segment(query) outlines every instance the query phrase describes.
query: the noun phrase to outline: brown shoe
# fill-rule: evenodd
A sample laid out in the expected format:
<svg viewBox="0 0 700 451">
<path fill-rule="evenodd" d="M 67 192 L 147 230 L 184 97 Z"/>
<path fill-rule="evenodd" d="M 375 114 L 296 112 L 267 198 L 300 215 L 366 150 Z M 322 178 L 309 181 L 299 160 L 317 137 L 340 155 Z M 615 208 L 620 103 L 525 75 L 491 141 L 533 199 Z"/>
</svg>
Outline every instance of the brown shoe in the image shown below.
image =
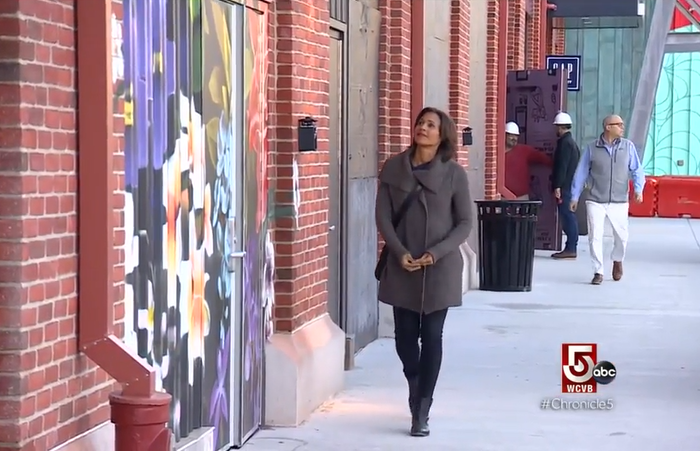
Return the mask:
<svg viewBox="0 0 700 451">
<path fill-rule="evenodd" d="M 591 284 L 594 285 L 600 285 L 603 281 L 603 275 L 601 274 L 596 273 L 591 281 Z"/>
<path fill-rule="evenodd" d="M 556 259 L 576 259 L 577 255 L 576 252 L 574 252 L 563 250 L 565 251 L 558 252 L 551 255 L 551 258 Z"/>
<path fill-rule="evenodd" d="M 614 281 L 618 281 L 622 278 L 623 274 L 623 269 L 622 262 L 617 261 L 613 262 L 612 276 Z"/>
</svg>

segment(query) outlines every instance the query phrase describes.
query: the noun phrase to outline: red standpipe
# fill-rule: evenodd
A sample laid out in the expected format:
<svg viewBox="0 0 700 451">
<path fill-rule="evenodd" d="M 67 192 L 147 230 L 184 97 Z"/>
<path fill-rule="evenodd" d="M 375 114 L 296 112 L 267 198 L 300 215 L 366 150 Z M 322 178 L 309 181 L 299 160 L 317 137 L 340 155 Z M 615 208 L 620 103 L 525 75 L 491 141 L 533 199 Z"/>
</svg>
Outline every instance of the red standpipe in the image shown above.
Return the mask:
<svg viewBox="0 0 700 451">
<path fill-rule="evenodd" d="M 170 432 L 167 425 L 170 414 L 171 395 L 155 392 L 155 377 L 153 369 L 113 334 L 113 254 L 114 180 L 112 162 L 114 157 L 113 114 L 112 107 L 111 32 L 112 0 L 75 1 L 77 32 L 78 152 L 78 179 L 79 299 L 78 317 L 79 323 L 78 340 L 80 349 L 101 368 L 122 385 L 122 391 L 110 394 L 111 416 L 116 432 L 115 451 L 170 451 Z"/>
<path fill-rule="evenodd" d="M 115 425 L 115 451 L 170 451 L 171 431 L 165 426 L 169 420 L 171 396 L 165 393 L 155 393 L 149 397 L 128 396 L 119 394 L 110 395 L 111 413 L 111 420 Z"/>
</svg>

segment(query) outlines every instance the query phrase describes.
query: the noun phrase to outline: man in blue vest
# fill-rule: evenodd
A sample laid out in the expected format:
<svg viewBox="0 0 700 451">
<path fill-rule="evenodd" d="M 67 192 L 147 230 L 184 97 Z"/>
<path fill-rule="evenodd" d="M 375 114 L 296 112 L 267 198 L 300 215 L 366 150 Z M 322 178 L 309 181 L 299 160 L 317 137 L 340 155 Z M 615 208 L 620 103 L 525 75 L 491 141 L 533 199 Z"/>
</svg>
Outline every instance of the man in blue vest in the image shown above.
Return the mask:
<svg viewBox="0 0 700 451">
<path fill-rule="evenodd" d="M 588 239 L 594 274 L 591 284 L 598 285 L 602 284 L 604 271 L 603 256 L 603 238 L 606 220 L 611 224 L 614 237 L 614 244 L 611 257 L 613 262 L 612 274 L 613 280 L 619 281 L 624 273 L 622 264 L 625 256 L 628 238 L 629 190 L 630 175 L 633 182 L 636 203 L 641 203 L 643 199 L 642 195 L 645 182 L 644 172 L 635 145 L 629 140 L 624 138 L 624 122 L 619 115 L 610 115 L 603 120 L 603 132 L 599 138 L 587 145 L 582 154 L 572 181 L 570 209 L 576 211 L 579 198 L 586 183 L 590 186 L 590 193 L 586 203 L 588 226 Z"/>
</svg>

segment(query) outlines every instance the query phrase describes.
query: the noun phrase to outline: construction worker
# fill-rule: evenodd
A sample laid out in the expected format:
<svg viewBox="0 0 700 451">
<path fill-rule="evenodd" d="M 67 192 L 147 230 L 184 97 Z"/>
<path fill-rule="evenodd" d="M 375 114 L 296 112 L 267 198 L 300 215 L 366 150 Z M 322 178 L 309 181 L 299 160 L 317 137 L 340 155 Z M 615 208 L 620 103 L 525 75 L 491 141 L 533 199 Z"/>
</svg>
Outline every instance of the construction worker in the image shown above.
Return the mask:
<svg viewBox="0 0 700 451">
<path fill-rule="evenodd" d="M 529 200 L 531 181 L 530 166 L 537 164 L 552 167 L 552 160 L 545 154 L 534 147 L 523 144 L 518 144 L 518 140 L 520 133 L 518 125 L 514 122 L 508 122 L 505 128 L 506 134 L 505 138 L 506 142 L 505 167 L 505 182 L 506 188 L 514 194 L 518 200 Z"/>
<path fill-rule="evenodd" d="M 552 254 L 551 258 L 560 259 L 575 259 L 577 255 L 577 249 L 579 233 L 576 214 L 570 209 L 571 197 L 571 186 L 580 156 L 580 150 L 571 133 L 572 123 L 571 116 L 565 112 L 560 112 L 555 117 L 553 124 L 555 125 L 558 138 L 554 154 L 552 174 L 552 187 L 558 203 L 558 211 L 563 230 L 567 238 L 566 244 L 563 251 Z"/>
</svg>

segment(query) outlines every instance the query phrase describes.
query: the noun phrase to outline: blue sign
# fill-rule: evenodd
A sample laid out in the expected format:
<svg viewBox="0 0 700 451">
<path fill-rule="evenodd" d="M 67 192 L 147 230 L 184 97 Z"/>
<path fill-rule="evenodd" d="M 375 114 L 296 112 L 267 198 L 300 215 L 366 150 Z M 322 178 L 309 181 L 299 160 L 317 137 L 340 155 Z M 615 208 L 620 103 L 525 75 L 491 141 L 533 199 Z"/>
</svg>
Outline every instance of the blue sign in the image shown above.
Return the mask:
<svg viewBox="0 0 700 451">
<path fill-rule="evenodd" d="M 566 69 L 568 72 L 568 91 L 580 91 L 581 65 L 581 56 L 573 56 L 551 55 L 546 57 L 546 69 Z"/>
</svg>

